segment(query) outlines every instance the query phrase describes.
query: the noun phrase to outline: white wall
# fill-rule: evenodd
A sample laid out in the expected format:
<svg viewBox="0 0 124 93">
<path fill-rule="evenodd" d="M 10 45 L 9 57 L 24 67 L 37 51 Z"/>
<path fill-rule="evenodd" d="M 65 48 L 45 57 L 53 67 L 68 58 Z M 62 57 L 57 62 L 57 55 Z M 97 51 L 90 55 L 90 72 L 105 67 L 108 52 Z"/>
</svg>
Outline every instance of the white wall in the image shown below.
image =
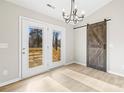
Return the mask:
<svg viewBox="0 0 124 93">
<path fill-rule="evenodd" d="M 124 0 L 113 0 L 112 2 L 102 8 L 98 10 L 94 13 L 86 18 L 85 18 L 84 22 L 77 25 L 78 26 L 83 25 L 88 23 L 90 23 L 88 24 L 97 22 L 102 21 L 106 18 L 110 18 L 113 20 L 109 22 L 108 21 L 107 36 L 107 57 L 108 71 L 111 72 L 116 73 L 122 75 L 124 75 L 124 9 Z M 82 64 L 86 63 L 86 58 L 83 59 L 84 55 L 87 53 L 83 52 L 84 50 L 79 51 L 78 47 L 82 48 L 81 47 L 86 49 L 86 41 L 85 43 L 86 35 L 86 30 L 84 29 L 79 29 L 75 31 L 75 39 L 76 37 L 75 46 L 77 43 L 77 46 L 75 48 L 75 61 L 79 61 L 83 63 Z M 82 35 L 78 34 L 81 33 Z M 81 60 L 76 60 L 79 59 Z M 81 43 L 82 42 L 84 43 Z"/>
<path fill-rule="evenodd" d="M 63 22 L 49 17 L 39 13 L 35 12 L 34 11 L 23 8 L 10 3 L 5 2 L 4 0 L 0 0 L 0 43 L 8 43 L 9 47 L 6 49 L 0 49 L 0 84 L 4 82 L 12 80 L 18 78 L 19 74 L 19 51 L 18 53 L 19 45 L 18 47 L 19 41 L 18 43 L 19 37 L 19 16 L 23 16 L 38 20 L 48 23 L 61 26 L 65 28 L 66 28 L 66 62 L 70 62 L 73 61 L 74 55 L 73 50 L 73 27 L 72 25 L 68 25 Z M 6 73 L 7 70 L 9 74 L 4 76 L 3 73 L 7 74 Z"/>
<path fill-rule="evenodd" d="M 75 56 L 74 54 L 75 60 L 75 61 L 79 63 L 79 64 L 86 65 L 86 50 L 87 52 L 86 47 L 86 41 L 87 43 L 86 38 L 86 33 L 87 35 L 86 31 L 86 27 L 80 29 L 78 29 L 74 31 L 75 38 L 74 36 L 75 41 L 74 39 L 75 45 L 75 54 L 74 52 Z"/>
</svg>

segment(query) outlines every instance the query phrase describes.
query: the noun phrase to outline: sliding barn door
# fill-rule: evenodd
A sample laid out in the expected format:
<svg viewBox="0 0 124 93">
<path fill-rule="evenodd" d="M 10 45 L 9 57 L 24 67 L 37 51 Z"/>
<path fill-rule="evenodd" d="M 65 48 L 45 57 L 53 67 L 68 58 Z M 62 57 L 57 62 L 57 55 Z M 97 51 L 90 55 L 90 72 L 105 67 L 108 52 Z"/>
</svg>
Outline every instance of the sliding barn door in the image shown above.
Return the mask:
<svg viewBox="0 0 124 93">
<path fill-rule="evenodd" d="M 88 25 L 87 30 L 87 66 L 90 67 L 103 71 L 107 72 L 106 71 L 106 21 L 102 21 L 104 22 L 95 23 L 95 24 Z"/>
</svg>

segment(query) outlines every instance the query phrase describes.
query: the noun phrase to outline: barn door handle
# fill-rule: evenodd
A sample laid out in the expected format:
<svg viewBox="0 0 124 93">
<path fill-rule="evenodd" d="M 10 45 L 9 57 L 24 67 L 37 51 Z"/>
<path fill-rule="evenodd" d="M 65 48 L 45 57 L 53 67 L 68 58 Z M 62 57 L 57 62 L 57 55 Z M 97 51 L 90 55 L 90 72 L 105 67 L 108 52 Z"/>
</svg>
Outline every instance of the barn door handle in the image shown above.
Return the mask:
<svg viewBox="0 0 124 93">
<path fill-rule="evenodd" d="M 105 43 L 103 47 L 104 47 L 105 50 L 106 48 L 106 44 Z"/>
</svg>

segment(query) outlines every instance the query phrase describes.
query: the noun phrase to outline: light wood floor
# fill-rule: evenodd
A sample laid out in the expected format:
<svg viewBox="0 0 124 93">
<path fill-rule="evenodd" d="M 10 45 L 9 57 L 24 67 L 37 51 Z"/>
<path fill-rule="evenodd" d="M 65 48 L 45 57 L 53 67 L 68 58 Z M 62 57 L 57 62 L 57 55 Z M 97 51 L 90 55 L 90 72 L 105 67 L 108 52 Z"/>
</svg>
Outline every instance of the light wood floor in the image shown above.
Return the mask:
<svg viewBox="0 0 124 93">
<path fill-rule="evenodd" d="M 87 67 L 75 64 L 71 64 L 71 65 L 61 67 L 53 70 L 34 77 L 23 80 L 7 86 L 1 87 L 0 90 L 2 92 L 22 92 L 28 91 L 29 92 L 33 91 L 34 93 L 35 91 L 40 92 L 44 91 L 47 92 L 71 92 L 69 91 L 76 92 L 96 92 L 101 91 L 105 92 L 122 91 L 124 92 L 124 77 L 122 77 L 118 76 L 103 72 L 91 68 L 87 68 Z"/>
</svg>

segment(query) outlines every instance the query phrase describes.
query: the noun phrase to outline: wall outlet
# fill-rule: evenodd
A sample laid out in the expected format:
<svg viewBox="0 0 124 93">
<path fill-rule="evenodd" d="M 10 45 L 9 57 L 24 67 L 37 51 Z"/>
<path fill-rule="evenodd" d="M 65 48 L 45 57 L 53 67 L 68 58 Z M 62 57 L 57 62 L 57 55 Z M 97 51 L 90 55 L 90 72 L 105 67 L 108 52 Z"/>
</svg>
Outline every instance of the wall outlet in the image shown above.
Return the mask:
<svg viewBox="0 0 124 93">
<path fill-rule="evenodd" d="M 3 73 L 4 76 L 8 76 L 8 70 L 4 70 Z"/>
</svg>

